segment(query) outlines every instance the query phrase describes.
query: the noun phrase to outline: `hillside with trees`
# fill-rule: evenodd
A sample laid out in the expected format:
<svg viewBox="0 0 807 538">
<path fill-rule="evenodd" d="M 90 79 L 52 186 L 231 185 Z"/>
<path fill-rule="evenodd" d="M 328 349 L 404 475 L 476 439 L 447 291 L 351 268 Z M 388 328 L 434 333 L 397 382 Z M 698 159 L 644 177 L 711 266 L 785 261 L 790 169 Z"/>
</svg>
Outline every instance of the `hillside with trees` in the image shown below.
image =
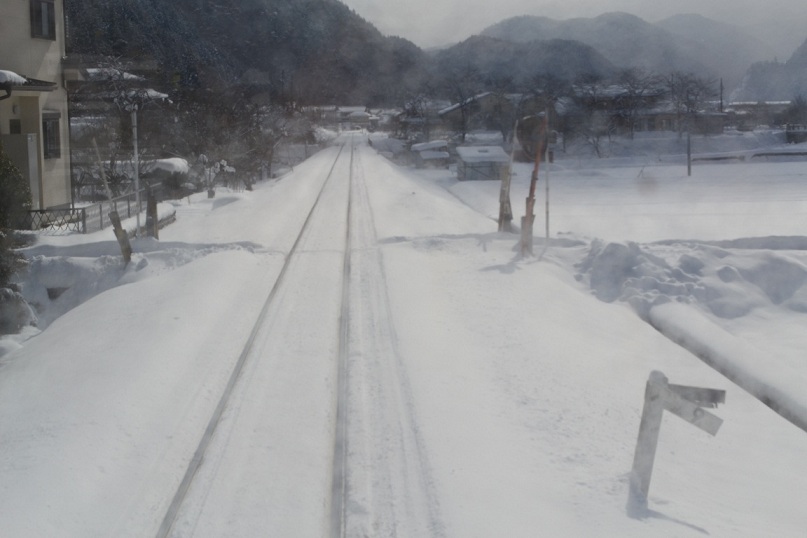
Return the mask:
<svg viewBox="0 0 807 538">
<path fill-rule="evenodd" d="M 580 42 L 560 39 L 538 40 L 521 43 L 483 36 L 474 36 L 461 43 L 447 49 L 435 53 L 433 57 L 435 73 L 434 79 L 438 80 L 458 68 L 472 67 L 484 80 L 500 80 L 506 78 L 511 80 L 514 87 L 521 87 L 538 74 L 551 74 L 558 78 L 571 80 L 583 74 L 595 74 L 603 76 L 613 74 L 617 69 L 608 59 L 591 47 Z"/>
<path fill-rule="evenodd" d="M 372 104 L 386 99 L 390 88 L 418 84 L 422 77 L 422 50 L 404 39 L 382 36 L 374 27 L 337 0 L 177 0 L 171 3 L 152 0 L 66 0 L 69 53 L 112 56 L 134 60 L 153 59 L 159 66 L 160 83 L 167 88 L 216 88 L 244 81 L 246 72 L 266 82 L 276 96 L 283 95 L 304 103 L 357 103 Z"/>
<path fill-rule="evenodd" d="M 226 91 L 234 85 L 263 85 L 274 101 L 292 100 L 299 104 L 324 104 L 401 105 L 407 95 L 445 86 L 448 71 L 471 66 L 486 80 L 508 78 L 517 83 L 546 72 L 570 80 L 583 73 L 606 75 L 632 67 L 655 73 L 688 72 L 700 77 L 723 80 L 728 93 L 746 79 L 745 97 L 789 98 L 799 83 L 791 65 L 780 70 L 772 48 L 742 29 L 695 15 L 678 15 L 653 24 L 627 13 L 607 13 L 596 17 L 559 20 L 527 15 L 504 20 L 452 47 L 427 53 L 403 38 L 383 36 L 376 28 L 338 0 L 177 0 L 169 3 L 156 0 L 66 0 L 69 53 L 153 61 L 159 68 L 149 77 L 165 91 Z M 750 81 L 745 74 L 755 64 Z M 763 85 L 781 87 L 775 92 Z"/>
<path fill-rule="evenodd" d="M 485 29 L 482 35 L 518 42 L 561 38 L 580 42 L 593 48 L 619 68 L 637 68 L 661 73 L 677 71 L 684 71 L 711 78 L 723 78 L 729 89 L 739 83 L 748 67 L 754 62 L 774 58 L 775 54 L 772 49 L 738 27 L 722 23 L 696 15 L 677 15 L 654 24 L 627 13 L 607 13 L 593 18 L 580 18 L 560 21 L 544 17 L 521 16 L 502 21 Z"/>
<path fill-rule="evenodd" d="M 777 61 L 757 62 L 750 66 L 742 83 L 732 95 L 732 100 L 741 101 L 791 101 L 794 97 L 807 95 L 807 39 L 793 54 L 786 62 L 782 63 Z"/>
</svg>

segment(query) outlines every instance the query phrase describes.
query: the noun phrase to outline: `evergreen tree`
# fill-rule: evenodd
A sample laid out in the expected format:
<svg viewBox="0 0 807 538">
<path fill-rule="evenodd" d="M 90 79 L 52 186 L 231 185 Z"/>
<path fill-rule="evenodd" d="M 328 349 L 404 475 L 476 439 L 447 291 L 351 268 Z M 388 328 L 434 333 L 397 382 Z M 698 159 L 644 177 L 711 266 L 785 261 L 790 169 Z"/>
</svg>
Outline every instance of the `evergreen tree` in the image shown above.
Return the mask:
<svg viewBox="0 0 807 538">
<path fill-rule="evenodd" d="M 12 275 L 22 266 L 23 258 L 13 250 L 14 244 L 13 228 L 21 223 L 27 212 L 31 207 L 31 195 L 29 187 L 23 176 L 3 151 L 0 145 L 0 288 L 7 287 Z"/>
</svg>

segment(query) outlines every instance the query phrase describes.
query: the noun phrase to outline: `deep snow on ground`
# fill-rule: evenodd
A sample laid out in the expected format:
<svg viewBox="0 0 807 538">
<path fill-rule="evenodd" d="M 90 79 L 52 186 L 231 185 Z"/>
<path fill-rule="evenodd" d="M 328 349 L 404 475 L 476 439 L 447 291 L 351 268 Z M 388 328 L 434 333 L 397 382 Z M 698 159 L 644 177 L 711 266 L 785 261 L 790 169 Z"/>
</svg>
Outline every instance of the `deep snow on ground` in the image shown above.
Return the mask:
<svg viewBox="0 0 807 538">
<path fill-rule="evenodd" d="M 803 162 L 698 163 L 689 178 L 682 163 L 559 158 L 550 169 L 550 243 L 536 242 L 536 257 L 520 258 L 516 235 L 496 233 L 499 184 L 456 181 L 449 172 L 403 170 L 361 146 L 361 160 L 383 260 L 400 355 L 408 374 L 437 500 L 442 536 L 618 535 L 623 536 L 803 536 L 807 435 L 650 326 L 648 320 L 713 348 L 710 353 L 748 381 L 771 387 L 797 412 L 804 406 L 807 287 L 806 239 L 802 227 L 807 206 L 807 165 Z M 220 393 L 237 354 L 290 245 L 291 232 L 305 218 L 297 204 L 316 191 L 312 178 L 326 173 L 334 153 L 325 150 L 282 179 L 259 184 L 254 192 L 219 192 L 214 200 L 196 196 L 175 203 L 177 222 L 162 230 L 160 241 L 136 239 L 134 262 L 122 268 L 111 231 L 80 237 L 44 237 L 28 251 L 34 269 L 23 290 L 38 301 L 48 328 L 0 360 L 0 534 L 20 536 L 142 536 L 158 521 Z M 646 519 L 626 516 L 627 486 L 646 378 L 657 368 L 675 383 L 726 389 L 728 402 L 714 412 L 726 421 L 714 438 L 669 415 L 664 418 Z M 511 195 L 517 223 L 522 214 L 531 166 L 520 163 Z M 300 477 L 276 476 L 278 488 L 296 492 L 307 485 Z M 535 235 L 542 238 L 545 176 L 542 172 Z M 50 300 L 48 289 L 68 289 Z"/>
</svg>

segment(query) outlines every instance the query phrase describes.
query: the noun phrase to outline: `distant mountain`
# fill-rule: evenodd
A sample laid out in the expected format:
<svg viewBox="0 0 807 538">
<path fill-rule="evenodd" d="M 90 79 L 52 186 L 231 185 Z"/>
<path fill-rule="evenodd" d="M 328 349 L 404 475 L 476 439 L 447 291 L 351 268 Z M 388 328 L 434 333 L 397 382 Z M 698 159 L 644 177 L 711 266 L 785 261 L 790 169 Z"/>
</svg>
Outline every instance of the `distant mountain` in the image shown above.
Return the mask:
<svg viewBox="0 0 807 538">
<path fill-rule="evenodd" d="M 558 39 L 544 40 L 536 40 L 524 43 L 519 43 L 483 36 L 474 36 L 459 44 L 435 53 L 434 59 L 437 77 L 456 68 L 470 66 L 485 78 L 499 78 L 510 77 L 516 85 L 526 81 L 534 75 L 551 73 L 560 78 L 571 79 L 580 74 L 593 73 L 605 75 L 615 72 L 615 67 L 605 58 L 591 47 L 578 42 Z"/>
<path fill-rule="evenodd" d="M 737 27 L 721 23 L 696 15 L 678 15 L 653 24 L 627 13 L 609 13 L 593 18 L 579 18 L 562 21 L 541 17 L 524 16 L 505 20 L 484 30 L 483 35 L 520 42 L 536 39 L 560 38 L 579 41 L 590 46 L 618 67 L 639 67 L 649 71 L 664 74 L 673 71 L 685 71 L 711 78 L 723 78 L 728 88 L 739 82 L 750 64 L 763 59 L 772 59 L 774 54 L 771 48 Z"/>
<path fill-rule="evenodd" d="M 784 18 L 758 21 L 753 24 L 743 27 L 745 33 L 753 36 L 758 40 L 766 44 L 774 53 L 776 57 L 766 58 L 769 60 L 789 58 L 807 36 L 807 14 L 800 19 Z"/>
<path fill-rule="evenodd" d="M 747 95 L 770 95 L 775 82 L 783 80 L 776 63 L 753 64 L 776 56 L 772 48 L 738 28 L 693 15 L 674 16 L 654 25 L 626 13 L 610 13 L 595 17 L 560 21 L 542 17 L 515 17 L 489 27 L 481 34 L 454 46 L 427 53 L 405 39 L 383 36 L 378 30 L 338 0 L 93 0 L 66 0 L 68 52 L 146 61 L 159 67 L 148 78 L 165 90 L 186 88 L 224 90 L 239 84 L 268 85 L 275 94 L 291 93 L 298 102 L 322 104 L 398 104 L 404 94 L 418 90 L 427 81 L 434 87 L 447 71 L 458 66 L 472 65 L 483 77 L 510 76 L 516 83 L 543 72 L 567 79 L 586 72 L 608 74 L 625 67 L 640 67 L 659 74 L 680 70 L 711 78 L 722 77 L 728 90 L 745 76 L 743 89 Z M 791 93 L 799 85 L 792 72 L 778 95 Z M 756 66 L 750 76 L 744 75 L 751 64 Z M 769 82 L 764 77 L 774 72 Z"/>
<path fill-rule="evenodd" d="M 755 62 L 773 60 L 776 56 L 775 50 L 755 37 L 736 26 L 715 21 L 696 14 L 684 14 L 675 16 L 656 22 L 656 26 L 679 38 L 677 45 L 682 53 L 689 57 L 695 57 L 723 78 L 726 87 L 733 88 L 738 85 L 749 66 Z"/>
<path fill-rule="evenodd" d="M 677 44 L 677 37 L 635 16 L 624 13 L 607 13 L 594 18 L 579 18 L 561 21 L 540 17 L 523 16 L 503 21 L 484 30 L 481 35 L 522 42 L 537 39 L 562 39 L 578 41 L 592 47 L 617 67 L 639 67 L 656 72 L 668 72 L 674 70 L 692 71 L 701 74 L 716 75 L 696 58 L 682 52 Z"/>
<path fill-rule="evenodd" d="M 807 69 L 807 39 L 802 44 L 793 54 L 787 62 L 788 67 L 795 69 Z"/>
<path fill-rule="evenodd" d="M 424 70 L 425 56 L 417 46 L 403 39 L 385 36 L 338 0 L 172 0 L 65 0 L 68 23 L 68 44 L 70 53 L 99 54 L 138 59 L 155 59 L 166 84 L 208 87 L 236 83 L 249 71 L 251 80 L 264 79 L 277 88 L 293 86 L 298 98 L 315 103 L 381 103 L 389 98 L 389 89 L 419 84 Z"/>
<path fill-rule="evenodd" d="M 807 39 L 785 63 L 777 62 L 757 62 L 749 68 L 741 84 L 730 96 L 732 101 L 784 101 L 791 100 L 797 96 L 807 97 Z"/>
</svg>

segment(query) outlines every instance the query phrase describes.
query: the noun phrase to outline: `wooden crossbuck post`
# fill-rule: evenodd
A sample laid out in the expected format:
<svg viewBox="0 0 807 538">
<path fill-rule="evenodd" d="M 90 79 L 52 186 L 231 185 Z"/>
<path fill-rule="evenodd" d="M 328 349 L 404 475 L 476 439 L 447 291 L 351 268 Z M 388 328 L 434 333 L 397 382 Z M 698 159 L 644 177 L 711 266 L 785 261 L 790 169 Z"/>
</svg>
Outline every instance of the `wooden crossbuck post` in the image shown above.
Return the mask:
<svg viewBox="0 0 807 538">
<path fill-rule="evenodd" d="M 703 407 L 716 407 L 718 403 L 725 403 L 725 391 L 669 384 L 665 375 L 658 371 L 652 371 L 646 385 L 644 405 L 630 479 L 627 509 L 628 515 L 632 517 L 643 517 L 647 512 L 647 500 L 663 413 L 665 409 L 714 436 L 722 424 L 722 419 L 704 410 Z"/>
<path fill-rule="evenodd" d="M 512 221 L 513 217 L 510 199 L 510 189 L 513 172 L 513 164 L 516 144 L 513 139 L 511 150 L 509 166 L 507 174 L 503 175 L 500 191 L 500 206 L 498 222 L 498 232 L 512 232 Z M 518 121 L 516 120 L 513 132 L 515 137 L 518 127 Z"/>
<path fill-rule="evenodd" d="M 110 221 L 112 224 L 115 236 L 119 244 L 124 262 L 126 266 L 131 260 L 132 250 L 127 231 L 123 229 L 120 217 L 117 212 L 117 206 L 113 201 L 112 192 L 107 181 L 104 167 L 96 141 L 94 137 L 92 141 L 95 151 L 99 168 L 99 174 L 102 180 L 111 208 L 109 215 Z M 103 213 L 103 208 L 100 212 Z"/>
<path fill-rule="evenodd" d="M 526 200 L 526 206 L 525 215 L 521 220 L 521 252 L 522 256 L 533 255 L 533 234 L 535 195 L 540 162 L 546 146 L 546 138 L 548 115 L 545 115 L 544 119 L 541 125 L 537 142 L 536 143 L 535 161 L 530 184 L 529 194 Z"/>
<path fill-rule="evenodd" d="M 159 220 L 157 208 L 157 200 L 155 195 L 150 186 L 147 189 L 146 231 L 148 236 L 159 240 Z"/>
</svg>

